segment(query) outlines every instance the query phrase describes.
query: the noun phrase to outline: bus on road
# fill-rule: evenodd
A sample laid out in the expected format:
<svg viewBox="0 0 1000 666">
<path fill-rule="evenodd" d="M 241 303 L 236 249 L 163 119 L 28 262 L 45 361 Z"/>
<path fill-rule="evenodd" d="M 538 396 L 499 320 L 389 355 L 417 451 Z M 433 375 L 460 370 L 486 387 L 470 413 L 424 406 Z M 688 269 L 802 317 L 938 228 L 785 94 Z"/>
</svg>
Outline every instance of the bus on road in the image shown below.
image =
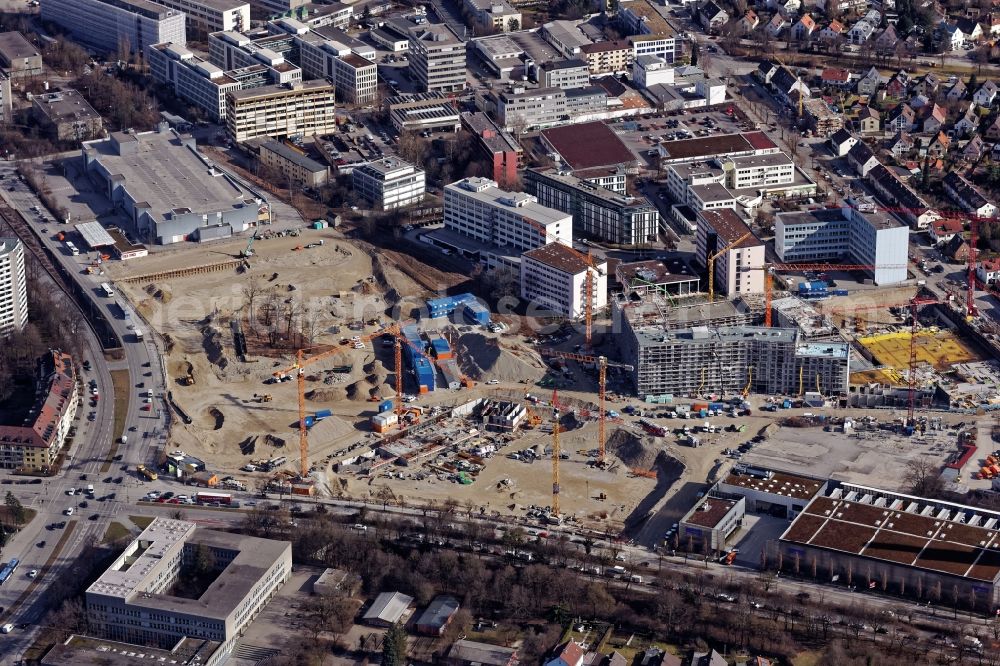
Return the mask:
<svg viewBox="0 0 1000 666">
<path fill-rule="evenodd" d="M 1 568 L 0 571 L 0 585 L 6 582 L 16 571 L 19 565 L 19 560 L 15 558 Z"/>
<path fill-rule="evenodd" d="M 106 297 L 113 298 L 115 294 L 110 284 L 106 282 L 105 283 L 101 283 L 100 287 Z"/>
</svg>

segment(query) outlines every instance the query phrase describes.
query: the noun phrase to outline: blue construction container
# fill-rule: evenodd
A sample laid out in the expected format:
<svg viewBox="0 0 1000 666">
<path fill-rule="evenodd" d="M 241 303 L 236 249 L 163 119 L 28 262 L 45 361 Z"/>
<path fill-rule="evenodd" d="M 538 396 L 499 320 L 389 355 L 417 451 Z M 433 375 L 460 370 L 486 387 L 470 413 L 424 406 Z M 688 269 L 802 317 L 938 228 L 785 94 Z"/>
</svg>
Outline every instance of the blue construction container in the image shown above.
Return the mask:
<svg viewBox="0 0 1000 666">
<path fill-rule="evenodd" d="M 412 366 L 414 376 L 418 389 L 419 394 L 434 391 L 436 383 L 435 378 L 435 369 L 427 357 L 422 354 L 415 354 Z"/>
<path fill-rule="evenodd" d="M 465 304 L 476 301 L 475 296 L 469 292 L 457 295 L 427 300 L 428 318 L 447 317 L 455 311 L 461 308 Z"/>
<path fill-rule="evenodd" d="M 800 283 L 798 288 L 800 293 L 803 292 L 827 292 L 828 286 L 826 282 L 822 281 L 809 281 Z"/>
<path fill-rule="evenodd" d="M 378 412 L 381 413 L 393 410 L 393 402 L 390 398 L 381 402 L 378 407 Z"/>
<path fill-rule="evenodd" d="M 726 408 L 726 404 L 721 402 L 713 402 L 709 404 L 709 409 L 718 412 L 724 411 Z"/>
<path fill-rule="evenodd" d="M 315 420 L 318 421 L 332 416 L 332 411 L 328 409 L 323 410 L 315 411 L 314 416 Z"/>
<path fill-rule="evenodd" d="M 847 296 L 849 295 L 849 291 L 844 289 L 836 289 L 831 292 L 834 296 Z"/>
<path fill-rule="evenodd" d="M 477 301 L 473 301 L 465 304 L 463 313 L 465 317 L 473 322 L 484 326 L 490 324 L 490 313 L 484 306 Z"/>
<path fill-rule="evenodd" d="M 432 351 L 436 358 L 441 359 L 447 359 L 451 358 L 451 350 L 448 341 L 442 337 L 432 339 Z"/>
</svg>

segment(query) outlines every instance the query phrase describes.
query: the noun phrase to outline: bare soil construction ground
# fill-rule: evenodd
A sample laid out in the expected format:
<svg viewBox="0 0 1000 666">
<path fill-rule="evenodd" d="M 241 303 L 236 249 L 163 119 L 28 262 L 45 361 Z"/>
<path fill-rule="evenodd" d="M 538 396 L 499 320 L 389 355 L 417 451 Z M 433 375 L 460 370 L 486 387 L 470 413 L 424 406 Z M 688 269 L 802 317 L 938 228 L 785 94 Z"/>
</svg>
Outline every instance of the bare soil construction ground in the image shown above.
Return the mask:
<svg viewBox="0 0 1000 666">
<path fill-rule="evenodd" d="M 280 310 L 292 305 L 314 322 L 313 343 L 328 348 L 347 336 L 371 334 L 379 325 L 349 331 L 348 323 L 361 320 L 386 322 L 399 311 L 404 318 L 433 293 L 428 287 L 458 284 L 468 277 L 427 267 L 399 252 L 372 254 L 369 246 L 345 240 L 332 229 L 255 242 L 248 272 L 229 270 L 163 280 L 123 282 L 127 278 L 233 260 L 247 244 L 245 239 L 161 252 L 139 261 L 108 264 L 108 275 L 153 329 L 164 337 L 169 388 L 178 404 L 194 419 L 190 425 L 174 422 L 169 445 L 205 460 L 210 469 L 242 477 L 254 488 L 264 474 L 239 474 L 238 469 L 252 459 L 286 455 L 290 469 L 298 466 L 297 405 L 295 383 L 263 384 L 277 370 L 293 364 L 293 349 L 263 350 L 272 328 L 283 338 L 284 322 L 265 327 L 258 316 L 255 327 L 250 327 L 247 285 L 257 284 L 254 311 L 272 297 Z M 362 351 L 348 347 L 306 368 L 307 410 L 330 409 L 334 414 L 310 430 L 310 459 L 320 464 L 320 490 L 361 498 L 373 496 L 384 483 L 398 495 L 414 501 L 456 499 L 501 511 L 510 505 L 548 505 L 551 500 L 551 460 L 526 463 L 498 456 L 490 460 L 473 485 L 463 486 L 428 474 L 423 480 L 378 478 L 371 481 L 333 474 L 332 465 L 352 443 L 376 441 L 367 423 L 376 406 L 368 400 L 371 395 L 394 395 L 393 349 L 374 339 Z M 585 452 L 596 447 L 597 424 L 590 422 L 563 435 L 562 492 L 565 510 L 583 519 L 623 521 L 657 485 L 653 479 L 632 476 L 630 467 L 650 468 L 661 448 L 648 440 L 631 449 L 625 459 L 602 471 L 588 466 Z M 449 332 L 461 369 L 478 383 L 474 389 L 454 392 L 442 389 L 421 397 L 418 405 L 454 405 L 503 390 L 520 400 L 548 370 L 536 353 L 511 336 L 500 338 L 481 331 L 461 332 L 444 319 L 424 324 Z M 595 402 L 593 380 L 579 373 L 575 387 L 565 392 L 566 401 Z M 245 361 L 237 357 L 232 322 L 241 322 L 251 351 Z M 551 436 L 539 429 L 528 433 L 516 445 L 521 448 L 550 445 Z M 323 239 L 323 246 L 295 250 Z M 490 378 L 501 382 L 500 386 L 485 385 Z M 194 385 L 183 382 L 190 372 Z"/>
</svg>

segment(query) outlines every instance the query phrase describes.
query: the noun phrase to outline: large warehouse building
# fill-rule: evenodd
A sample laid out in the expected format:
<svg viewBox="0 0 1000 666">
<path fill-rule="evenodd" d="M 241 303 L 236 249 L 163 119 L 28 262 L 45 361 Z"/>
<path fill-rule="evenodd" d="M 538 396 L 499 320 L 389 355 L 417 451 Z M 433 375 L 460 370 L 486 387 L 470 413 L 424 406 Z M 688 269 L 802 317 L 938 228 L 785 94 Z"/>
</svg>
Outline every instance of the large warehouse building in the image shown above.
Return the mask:
<svg viewBox="0 0 1000 666">
<path fill-rule="evenodd" d="M 247 188 L 204 158 L 196 149 L 194 139 L 164 129 L 140 134 L 116 132 L 108 139 L 84 143 L 83 154 L 86 170 L 100 185 L 106 196 L 130 218 L 134 235 L 142 241 L 167 244 L 189 240 L 205 240 L 227 236 L 244 231 L 258 223 L 262 211 L 266 211 L 266 202 L 263 196 Z"/>
<path fill-rule="evenodd" d="M 828 492 L 813 499 L 774 545 L 781 552 L 783 567 L 830 581 L 835 577 L 843 583 L 914 597 L 918 599 L 990 611 L 1000 605 L 1000 513 L 942 501 L 917 497 L 847 483 L 833 484 Z"/>
</svg>

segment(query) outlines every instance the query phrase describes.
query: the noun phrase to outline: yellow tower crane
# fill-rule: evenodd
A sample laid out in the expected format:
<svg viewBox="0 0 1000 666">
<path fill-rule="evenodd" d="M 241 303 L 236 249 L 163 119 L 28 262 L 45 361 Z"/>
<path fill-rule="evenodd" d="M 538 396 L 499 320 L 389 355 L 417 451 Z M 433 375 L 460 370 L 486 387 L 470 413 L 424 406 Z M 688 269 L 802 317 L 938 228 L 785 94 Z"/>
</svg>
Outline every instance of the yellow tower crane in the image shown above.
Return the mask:
<svg viewBox="0 0 1000 666">
<path fill-rule="evenodd" d="M 708 257 L 707 263 L 708 267 L 708 281 L 709 301 L 714 303 L 714 279 L 715 273 L 714 268 L 715 260 L 723 254 L 741 243 L 752 235 L 752 232 L 748 232 L 735 240 L 729 243 L 721 249 Z"/>
</svg>

